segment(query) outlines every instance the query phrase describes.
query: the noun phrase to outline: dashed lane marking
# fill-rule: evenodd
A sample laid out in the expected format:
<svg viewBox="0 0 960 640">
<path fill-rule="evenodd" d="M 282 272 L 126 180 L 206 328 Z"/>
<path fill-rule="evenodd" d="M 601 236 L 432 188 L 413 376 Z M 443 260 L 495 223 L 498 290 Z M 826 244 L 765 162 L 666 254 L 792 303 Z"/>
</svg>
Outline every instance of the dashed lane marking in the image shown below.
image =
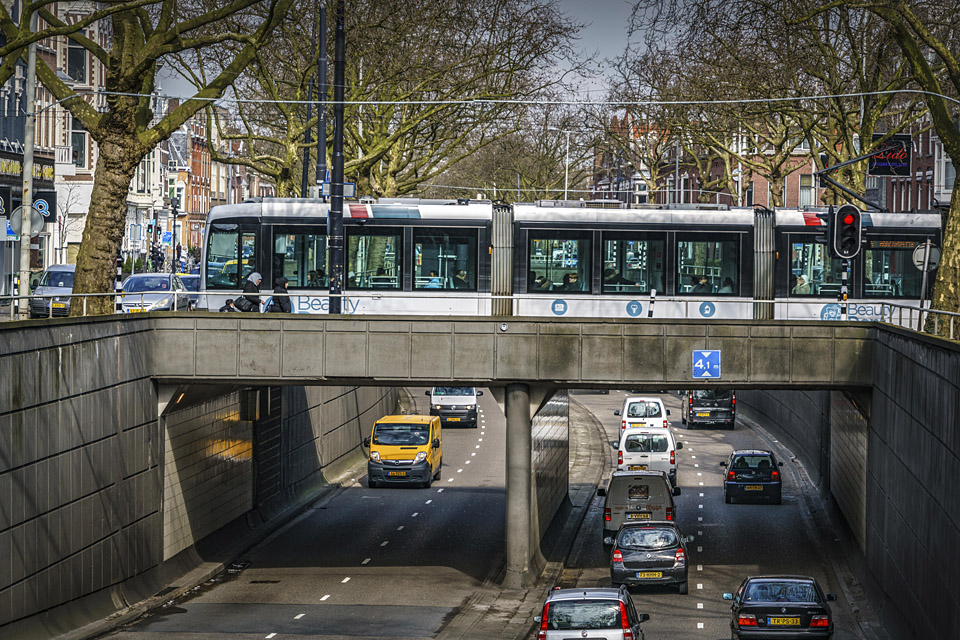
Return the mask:
<svg viewBox="0 0 960 640">
<path fill-rule="evenodd" d="M 480 445 L 479 444 L 474 448 L 479 449 L 480 447 Z"/>
<path fill-rule="evenodd" d="M 477 441 L 482 442 L 483 438 L 481 437 L 477 439 L 479 440 Z"/>
<path fill-rule="evenodd" d="M 298 620 L 304 617 L 306 615 L 303 613 L 301 613 L 294 617 L 295 620 Z"/>
<path fill-rule="evenodd" d="M 415 512 L 410 516 L 413 517 L 417 517 L 419 514 L 419 512 Z"/>
<path fill-rule="evenodd" d="M 699 609 L 703 609 L 703 603 L 697 603 L 697 608 Z"/>
<path fill-rule="evenodd" d="M 438 489 L 437 493 L 442 493 L 444 489 L 443 488 L 439 488 L 441 489 Z"/>
<path fill-rule="evenodd" d="M 698 517 L 698 521 L 701 522 L 703 521 L 702 515 L 701 517 Z"/>
<path fill-rule="evenodd" d="M 345 584 L 350 581 L 351 578 L 350 577 L 346 577 L 340 582 L 343 584 Z"/>
<path fill-rule="evenodd" d="M 700 629 L 704 629 L 704 623 L 700 622 L 697 623 L 697 628 Z"/>
<path fill-rule="evenodd" d="M 402 531 L 404 528 L 403 524 L 402 526 L 401 524 L 399 527 L 398 525 L 397 531 Z"/>
<path fill-rule="evenodd" d="M 320 599 L 320 601 L 325 601 L 331 596 L 328 594 L 323 596 Z"/>
<path fill-rule="evenodd" d="M 269 640 L 277 635 L 276 633 L 271 633 L 267 635 L 264 637 Z"/>
<path fill-rule="evenodd" d="M 453 482 L 454 479 L 452 478 L 448 478 L 448 482 Z"/>
<path fill-rule="evenodd" d="M 690 459 L 696 459 L 696 456 L 694 455 L 690 457 L 692 458 Z"/>
<path fill-rule="evenodd" d="M 699 464 L 697 463 L 695 463 L 694 466 L 695 468 L 699 468 Z"/>
<path fill-rule="evenodd" d="M 697 567 L 697 571 L 702 571 L 703 569 L 703 565 L 699 565 L 698 563 Z"/>
<path fill-rule="evenodd" d="M 465 461 L 465 464 L 470 464 L 471 462 L 472 461 L 469 460 Z"/>
<path fill-rule="evenodd" d="M 432 499 L 425 501 L 425 504 L 430 504 L 432 503 Z"/>
<path fill-rule="evenodd" d="M 704 486 L 704 482 L 700 481 L 702 482 L 699 482 L 699 486 Z"/>
<path fill-rule="evenodd" d="M 472 456 L 476 456 L 476 452 L 472 452 L 471 455 Z"/>
<path fill-rule="evenodd" d="M 700 492 L 702 493 L 699 493 L 699 497 L 704 497 L 704 493 Z"/>
<path fill-rule="evenodd" d="M 363 565 L 365 565 L 369 563 L 371 559 L 372 558 L 366 558 L 360 563 Z"/>
<path fill-rule="evenodd" d="M 702 590 L 703 588 L 703 584 L 698 582 L 697 587 L 698 590 Z"/>
<path fill-rule="evenodd" d="M 697 552 L 700 553 L 702 553 L 703 549 L 702 545 L 697 547 Z"/>
<path fill-rule="evenodd" d="M 388 545 L 389 541 L 387 539 L 380 544 L 380 547 L 384 547 Z"/>
<path fill-rule="evenodd" d="M 697 473 L 698 477 L 702 476 L 702 472 L 699 472 Z"/>
<path fill-rule="evenodd" d="M 703 504 L 699 504 L 698 507 L 699 509 L 703 509 Z"/>
</svg>

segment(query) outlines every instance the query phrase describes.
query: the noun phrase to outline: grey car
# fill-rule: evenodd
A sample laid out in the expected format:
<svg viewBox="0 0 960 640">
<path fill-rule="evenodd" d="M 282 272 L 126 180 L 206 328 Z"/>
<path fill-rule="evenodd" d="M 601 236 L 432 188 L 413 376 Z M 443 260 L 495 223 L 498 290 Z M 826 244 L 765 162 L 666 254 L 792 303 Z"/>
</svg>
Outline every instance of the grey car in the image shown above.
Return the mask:
<svg viewBox="0 0 960 640">
<path fill-rule="evenodd" d="M 538 627 L 537 640 L 569 640 L 587 638 L 594 640 L 642 640 L 644 636 L 639 624 L 650 620 L 649 614 L 638 614 L 625 585 L 618 588 L 605 588 L 555 589 L 549 594 L 543 606 L 542 615 L 534 617 Z"/>
<path fill-rule="evenodd" d="M 190 293 L 184 286 L 176 274 L 168 273 L 143 273 L 129 276 L 123 283 L 120 293 L 120 308 L 123 313 L 130 313 L 152 311 L 188 310 L 191 308 Z"/>
<path fill-rule="evenodd" d="M 611 579 L 613 586 L 676 585 L 681 595 L 688 594 L 688 571 L 686 547 L 687 538 L 684 538 L 676 524 L 672 522 L 652 522 L 648 523 L 626 523 L 620 529 L 615 539 L 611 539 L 608 543 L 613 545 L 611 556 Z"/>
<path fill-rule="evenodd" d="M 36 296 L 53 296 L 30 298 L 30 317 L 50 317 L 52 308 L 52 316 L 57 317 L 69 316 L 70 307 L 70 297 L 73 287 L 76 265 L 51 265 L 41 276 L 37 285 L 31 293 Z"/>
</svg>

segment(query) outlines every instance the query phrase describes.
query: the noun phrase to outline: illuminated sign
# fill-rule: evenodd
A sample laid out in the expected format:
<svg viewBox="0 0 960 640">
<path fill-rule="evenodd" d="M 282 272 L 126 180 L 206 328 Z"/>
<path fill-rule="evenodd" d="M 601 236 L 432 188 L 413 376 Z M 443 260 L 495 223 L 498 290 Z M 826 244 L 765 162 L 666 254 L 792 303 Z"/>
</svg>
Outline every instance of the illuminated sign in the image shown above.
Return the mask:
<svg viewBox="0 0 960 640">
<path fill-rule="evenodd" d="M 873 152 L 869 158 L 868 175 L 884 177 L 910 177 L 911 166 L 912 137 L 908 134 L 896 134 L 881 144 L 880 148 Z M 873 138 L 875 142 L 883 137 L 883 134 L 874 134 Z"/>
</svg>

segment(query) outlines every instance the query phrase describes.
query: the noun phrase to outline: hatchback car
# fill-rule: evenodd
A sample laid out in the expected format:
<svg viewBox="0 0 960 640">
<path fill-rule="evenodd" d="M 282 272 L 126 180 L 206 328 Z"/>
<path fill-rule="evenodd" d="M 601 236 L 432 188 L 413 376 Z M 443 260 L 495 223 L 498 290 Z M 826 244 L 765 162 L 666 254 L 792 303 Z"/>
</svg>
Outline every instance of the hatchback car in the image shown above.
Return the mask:
<svg viewBox="0 0 960 640">
<path fill-rule="evenodd" d="M 668 475 L 671 485 L 675 487 L 677 483 L 676 451 L 683 448 L 683 442 L 675 442 L 670 429 L 629 428 L 622 431 L 618 449 L 617 469 L 629 471 L 661 471 Z"/>
<path fill-rule="evenodd" d="M 125 280 L 120 291 L 121 309 L 123 313 L 132 313 L 146 311 L 188 310 L 191 305 L 189 293 L 176 275 L 169 273 L 146 273 L 132 275 Z"/>
<path fill-rule="evenodd" d="M 594 640 L 642 640 L 644 636 L 639 624 L 650 620 L 649 614 L 638 614 L 625 585 L 618 588 L 553 589 L 543 605 L 542 614 L 533 618 L 538 625 L 537 640 L 563 640 L 587 638 Z"/>
<path fill-rule="evenodd" d="M 779 468 L 783 466 L 770 451 L 760 450 L 734 450 L 728 460 L 719 463 L 727 469 L 724 481 L 724 501 L 729 504 L 735 499 L 748 498 L 758 498 L 770 500 L 776 504 L 782 504 L 782 480 Z"/>
<path fill-rule="evenodd" d="M 655 523 L 624 523 L 615 539 L 603 541 L 614 546 L 611 556 L 611 581 L 615 587 L 624 584 L 630 586 L 671 584 L 677 586 L 680 594 L 688 594 L 688 572 L 686 546 L 687 539 L 682 536 L 676 524 L 672 522 L 657 522 Z"/>
<path fill-rule="evenodd" d="M 37 296 L 44 296 L 30 299 L 29 308 L 31 317 L 69 316 L 70 303 L 74 280 L 76 265 L 51 265 L 44 271 L 32 293 Z"/>
<path fill-rule="evenodd" d="M 722 599 L 732 601 L 731 635 L 734 640 L 750 638 L 811 638 L 826 639 L 832 636 L 834 629 L 831 609 L 827 602 L 836 600 L 836 594 L 824 594 L 816 580 L 810 577 L 786 575 L 748 577 L 742 582 L 736 593 L 724 593 Z"/>
</svg>

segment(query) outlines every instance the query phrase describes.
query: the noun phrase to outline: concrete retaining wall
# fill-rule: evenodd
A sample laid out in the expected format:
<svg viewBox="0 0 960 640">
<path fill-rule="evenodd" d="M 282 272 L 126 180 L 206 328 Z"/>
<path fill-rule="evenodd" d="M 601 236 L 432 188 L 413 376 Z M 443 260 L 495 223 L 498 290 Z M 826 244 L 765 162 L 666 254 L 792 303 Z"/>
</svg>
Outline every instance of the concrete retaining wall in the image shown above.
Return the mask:
<svg viewBox="0 0 960 640">
<path fill-rule="evenodd" d="M 534 416 L 531 423 L 534 485 L 536 496 L 540 538 L 545 533 L 551 521 L 568 495 L 569 469 L 569 403 L 567 390 L 558 390 L 553 396 Z"/>
</svg>

